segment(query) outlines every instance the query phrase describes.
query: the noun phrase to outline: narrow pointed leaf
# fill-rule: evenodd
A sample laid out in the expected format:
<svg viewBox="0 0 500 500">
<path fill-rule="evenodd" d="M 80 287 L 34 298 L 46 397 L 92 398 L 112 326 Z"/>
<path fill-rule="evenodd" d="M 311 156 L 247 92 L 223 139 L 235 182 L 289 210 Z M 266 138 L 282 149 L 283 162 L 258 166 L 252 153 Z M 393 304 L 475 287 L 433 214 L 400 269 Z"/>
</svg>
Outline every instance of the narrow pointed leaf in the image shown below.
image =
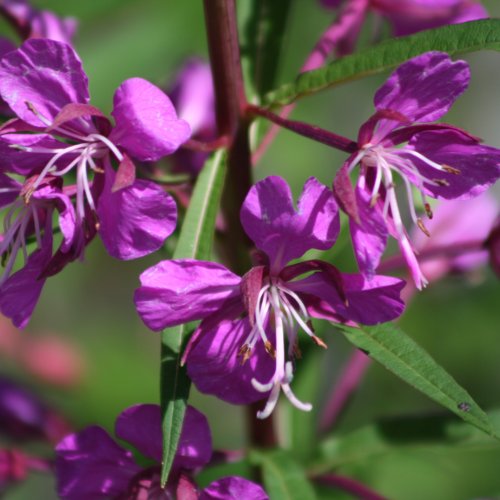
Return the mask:
<svg viewBox="0 0 500 500">
<path fill-rule="evenodd" d="M 447 51 L 450 55 L 487 49 L 500 51 L 500 19 L 488 19 L 447 26 L 421 32 L 412 36 L 390 39 L 370 48 L 337 60 L 316 70 L 304 73 L 298 76 L 295 82 L 287 84 L 273 92 L 268 93 L 265 98 L 265 103 L 270 106 L 286 105 L 300 98 L 342 83 L 385 71 L 390 70 L 409 59 L 427 51 Z"/>
<path fill-rule="evenodd" d="M 160 384 L 162 416 L 163 444 L 163 455 L 161 477 L 162 485 L 166 484 L 168 477 L 176 452 L 186 409 L 190 386 L 190 381 L 187 375 L 185 367 L 180 367 L 180 362 L 184 340 L 190 325 L 182 325 L 163 331 L 162 336 L 161 361 L 161 380 Z M 218 150 L 207 162 L 198 177 L 180 234 L 179 240 L 174 253 L 174 258 L 210 259 L 211 251 L 217 214 L 226 171 L 226 153 Z"/>
<path fill-rule="evenodd" d="M 250 456 L 251 462 L 261 467 L 264 485 L 264 487 L 271 500 L 314 500 L 316 496 L 311 484 L 306 477 L 305 472 L 289 453 L 282 450 L 273 450 L 268 452 L 258 451 L 253 451 Z"/>
<path fill-rule="evenodd" d="M 350 342 L 373 358 L 404 381 L 417 389 L 441 405 L 447 408 L 464 420 L 490 435 L 497 437 L 486 414 L 472 398 L 435 360 L 400 329 L 392 324 L 387 323 L 373 327 L 363 326 L 359 328 L 348 327 L 343 325 L 335 325 Z"/>
</svg>

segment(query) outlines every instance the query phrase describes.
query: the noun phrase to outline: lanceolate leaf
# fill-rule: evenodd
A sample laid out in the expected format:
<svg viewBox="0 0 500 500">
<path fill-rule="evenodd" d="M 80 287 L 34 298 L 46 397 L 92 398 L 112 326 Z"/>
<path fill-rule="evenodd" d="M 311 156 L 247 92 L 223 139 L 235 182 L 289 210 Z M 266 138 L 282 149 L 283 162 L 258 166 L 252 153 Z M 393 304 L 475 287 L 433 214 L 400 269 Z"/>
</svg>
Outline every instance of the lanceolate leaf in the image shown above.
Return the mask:
<svg viewBox="0 0 500 500">
<path fill-rule="evenodd" d="M 387 40 L 373 47 L 339 59 L 319 69 L 299 75 L 294 83 L 286 84 L 277 90 L 266 95 L 265 102 L 268 106 L 286 105 L 302 97 L 345 82 L 392 69 L 407 60 L 424 52 L 436 50 L 447 52 L 451 55 L 485 49 L 500 50 L 500 19 L 489 19 L 448 26 L 422 32 L 411 36 Z"/>
<path fill-rule="evenodd" d="M 218 150 L 208 161 L 201 172 L 196 183 L 188 210 L 185 217 L 176 249 L 174 253 L 174 258 L 210 259 L 211 250 L 215 225 L 226 169 L 226 153 Z M 175 455 L 186 409 L 190 386 L 190 381 L 187 376 L 185 368 L 180 366 L 181 350 L 185 335 L 189 328 L 189 324 L 176 327 L 165 330 L 162 334 L 161 365 L 161 398 L 163 441 L 163 455 L 161 477 L 162 484 L 166 483 Z"/>
<path fill-rule="evenodd" d="M 290 454 L 282 450 L 274 450 L 269 452 L 259 451 L 252 451 L 250 458 L 251 462 L 261 467 L 263 476 L 264 487 L 271 500 L 314 500 L 316 497 L 315 493 L 303 470 Z"/>
<path fill-rule="evenodd" d="M 352 344 L 361 349 L 400 378 L 420 391 L 441 405 L 447 408 L 464 420 L 491 435 L 495 435 L 487 416 L 467 392 L 427 353 L 400 329 L 394 325 L 387 323 L 373 327 L 363 326 L 359 328 L 348 327 L 343 325 L 337 325 L 338 328 Z"/>
</svg>

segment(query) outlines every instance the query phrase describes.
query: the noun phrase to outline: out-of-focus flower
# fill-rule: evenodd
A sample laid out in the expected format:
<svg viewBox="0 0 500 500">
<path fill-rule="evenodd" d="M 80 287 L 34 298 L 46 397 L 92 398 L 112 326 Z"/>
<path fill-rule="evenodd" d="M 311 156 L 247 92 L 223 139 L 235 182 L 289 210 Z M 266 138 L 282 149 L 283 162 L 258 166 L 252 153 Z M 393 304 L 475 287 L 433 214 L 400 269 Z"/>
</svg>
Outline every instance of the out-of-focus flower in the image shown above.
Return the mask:
<svg viewBox="0 0 500 500">
<path fill-rule="evenodd" d="M 300 257 L 311 248 L 326 250 L 334 244 L 339 231 L 338 209 L 330 190 L 312 177 L 306 182 L 296 211 L 289 186 L 281 177 L 268 177 L 251 188 L 241 209 L 241 223 L 262 254 L 262 265 L 254 266 L 242 279 L 220 264 L 187 259 L 163 261 L 141 274 L 141 286 L 135 293 L 136 308 L 146 325 L 155 330 L 196 320 L 203 319 L 190 341 L 185 354 L 189 375 L 200 390 L 235 404 L 249 403 L 268 397 L 266 408 L 258 414 L 259 418 L 267 418 L 276 404 L 281 388 L 292 404 L 303 410 L 311 410 L 311 405 L 298 401 L 291 389 L 295 357 L 299 356 L 298 333 L 299 327 L 317 344 L 327 347 L 313 332 L 311 317 L 325 318 L 332 321 L 352 321 L 367 324 L 389 321 L 399 316 L 405 307 L 398 296 L 405 282 L 394 278 L 378 276 L 367 282 L 360 274 L 344 274 L 332 265 L 318 260 L 289 265 L 287 263 Z"/>
<path fill-rule="evenodd" d="M 136 179 L 133 158 L 139 161 L 155 161 L 173 152 L 189 137 L 190 129 L 186 122 L 178 118 L 170 99 L 158 88 L 142 78 L 132 78 L 122 83 L 115 93 L 113 112 L 115 126 L 96 108 L 89 105 L 88 82 L 79 58 L 70 46 L 50 40 L 36 39 L 25 42 L 20 48 L 5 55 L 0 62 L 0 95 L 17 116 L 0 130 L 0 150 L 3 156 L 1 184 L 3 206 L 11 206 L 6 218 L 7 226 L 1 244 L 2 253 L 8 257 L 8 264 L 0 291 L 0 310 L 21 328 L 27 324 L 46 278 L 58 272 L 69 262 L 83 255 L 84 246 L 98 233 L 110 255 L 125 260 L 141 257 L 157 250 L 174 229 L 176 222 L 176 208 L 174 200 L 158 185 L 149 181 Z M 47 211 L 60 211 L 59 224 L 63 239 L 59 249 L 53 255 L 51 218 Z M 22 269 L 8 277 L 13 267 L 16 255 L 22 248 L 27 262 Z M 38 248 L 27 259 L 26 238 L 34 235 Z M 61 185 L 71 171 L 76 174 L 76 185 Z M 22 186 L 5 173 L 26 177 Z M 120 164 L 116 172 L 112 166 L 112 157 Z"/>
<path fill-rule="evenodd" d="M 408 35 L 420 31 L 450 24 L 455 24 L 479 19 L 488 18 L 488 13 L 478 0 L 345 0 L 321 0 L 321 4 L 328 8 L 338 8 L 343 2 L 347 8 L 356 2 L 365 4 L 364 16 L 369 9 L 384 18 L 391 24 L 395 36 Z"/>
<path fill-rule="evenodd" d="M 206 488 L 199 490 L 192 476 L 193 472 L 205 466 L 210 460 L 212 451 L 210 431 L 206 417 L 192 407 L 188 407 L 177 451 L 167 485 L 164 490 L 160 486 L 160 465 L 162 458 L 161 413 L 158 405 L 144 404 L 131 407 L 120 414 L 115 424 L 115 433 L 118 438 L 131 444 L 144 456 L 154 461 L 154 465 L 142 467 L 137 464 L 130 451 L 126 451 L 113 440 L 105 430 L 97 426 L 89 427 L 78 433 L 67 436 L 56 446 L 56 472 L 59 496 L 64 499 L 77 500 L 114 498 L 189 499 L 214 499 L 227 500 L 238 498 L 253 500 L 263 500 L 268 498 L 261 486 L 243 478 L 234 476 L 221 479 L 212 483 Z"/>
<path fill-rule="evenodd" d="M 69 425 L 59 414 L 52 410 L 33 393 L 5 376 L 0 376 L 0 433 L 10 439 L 23 441 L 37 439 L 44 439 L 53 443 L 57 442 L 70 431 Z"/>
<path fill-rule="evenodd" d="M 405 189 L 410 217 L 426 235 L 431 235 L 415 209 L 413 187 L 421 199 L 429 220 L 433 215 L 427 197 L 450 199 L 467 199 L 479 195 L 500 177 L 500 150 L 480 144 L 479 140 L 466 132 L 450 125 L 429 123 L 442 117 L 468 85 L 470 74 L 466 61 L 452 62 L 446 53 L 428 52 L 412 59 L 401 65 L 377 92 L 374 98 L 376 113 L 361 126 L 358 137 L 358 148 L 339 171 L 334 182 L 334 190 L 343 208 L 350 218 L 351 233 L 357 260 L 362 272 L 369 277 L 376 271 L 389 234 L 398 240 L 401 251 L 407 262 L 416 285 L 420 289 L 428 283 L 420 268 L 404 224 L 395 189 L 396 184 L 400 179 Z M 354 191 L 350 183 L 349 174 L 359 164 L 360 172 Z"/>
<path fill-rule="evenodd" d="M 470 200 L 455 200 L 441 204 L 433 210 L 434 214 L 433 218 L 428 222 L 427 227 L 432 236 L 430 239 L 417 228 L 413 230 L 412 238 L 416 251 L 422 255 L 429 253 L 431 257 L 421 259 L 421 269 L 429 281 L 435 281 L 450 273 L 472 271 L 486 264 L 488 260 L 488 251 L 485 244 L 491 232 L 500 210 L 499 202 L 488 192 Z M 440 248 L 447 248 L 451 251 L 447 255 L 438 253 Z M 432 256 L 433 249 L 437 254 Z"/>
</svg>

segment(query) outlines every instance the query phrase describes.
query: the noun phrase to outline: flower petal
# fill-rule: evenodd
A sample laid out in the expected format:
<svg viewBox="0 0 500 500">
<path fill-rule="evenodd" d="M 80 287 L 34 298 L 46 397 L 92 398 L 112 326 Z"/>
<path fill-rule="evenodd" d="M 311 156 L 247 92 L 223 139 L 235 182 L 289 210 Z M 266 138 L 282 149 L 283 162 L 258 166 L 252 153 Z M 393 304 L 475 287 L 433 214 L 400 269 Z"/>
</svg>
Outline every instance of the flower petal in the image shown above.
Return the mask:
<svg viewBox="0 0 500 500">
<path fill-rule="evenodd" d="M 256 391 L 251 384 L 252 377 L 267 382 L 271 377 L 274 371 L 274 361 L 265 350 L 262 342 L 257 342 L 255 349 L 247 361 L 242 364 L 242 358 L 239 354 L 240 349 L 247 342 L 251 329 L 248 319 L 244 319 L 213 321 L 202 322 L 198 330 L 191 340 L 193 345 L 188 347 L 187 365 L 188 373 L 198 390 L 203 393 L 213 395 L 232 404 L 248 404 L 265 398 L 269 394 Z M 272 344 L 275 338 L 270 338 Z"/>
<path fill-rule="evenodd" d="M 56 465 L 57 487 L 58 493 L 61 498 L 71 500 L 105 499 L 118 497 L 126 492 L 130 481 L 141 469 L 135 464 L 131 452 L 125 450 L 116 444 L 103 428 L 96 426 L 91 426 L 80 432 L 66 437 L 56 446 Z"/>
<path fill-rule="evenodd" d="M 443 186 L 436 186 L 424 183 L 426 190 L 431 196 L 449 199 L 466 199 L 474 197 L 482 193 L 500 177 L 500 150 L 479 143 L 473 139 L 455 130 L 437 130 L 435 131 L 421 132 L 413 137 L 408 146 L 427 158 L 440 165 L 451 167 L 458 170 L 458 174 L 442 172 L 413 157 L 412 161 L 422 175 L 429 179 L 442 179 L 449 185 Z M 404 156 L 404 148 L 401 152 Z"/>
<path fill-rule="evenodd" d="M 241 278 L 231 272 L 221 265 L 216 263 L 187 259 L 163 261 L 143 272 L 140 277 L 141 287 L 136 290 L 134 297 L 136 307 L 141 318 L 150 329 L 158 331 L 168 327 L 203 318 L 220 309 L 232 299 L 239 299 L 243 312 L 243 304 L 239 298 L 240 293 L 239 288 Z"/>
<path fill-rule="evenodd" d="M 319 298 L 322 303 L 313 305 L 323 314 L 315 314 L 314 310 L 310 310 L 313 316 L 328 317 L 328 310 L 332 316 L 332 320 L 338 320 L 339 316 L 345 320 L 351 320 L 362 324 L 371 325 L 390 321 L 400 316 L 404 309 L 404 304 L 400 297 L 400 293 L 405 285 L 404 281 L 396 278 L 377 275 L 368 280 L 359 274 L 342 274 L 343 285 L 348 304 L 341 300 L 336 287 L 328 278 L 327 274 L 319 272 L 303 279 L 287 283 L 288 287 L 296 292 L 303 293 Z"/>
<path fill-rule="evenodd" d="M 337 205 L 330 189 L 323 185 L 313 178 L 307 180 L 295 211 L 291 191 L 285 180 L 276 176 L 271 176 L 255 184 L 250 190 L 243 204 L 241 211 L 241 221 L 246 232 L 254 242 L 258 248 L 266 253 L 270 259 L 272 269 L 278 271 L 288 262 L 303 255 L 306 251 L 312 248 L 323 250 L 330 248 L 336 240 L 340 227 Z"/>
<path fill-rule="evenodd" d="M 356 259 L 361 273 L 369 279 L 374 276 L 387 243 L 388 233 L 387 227 L 383 217 L 377 206 L 370 207 L 370 195 L 363 189 L 358 186 L 356 189 L 357 210 L 359 214 L 359 224 L 352 218 L 349 219 L 350 231 Z"/>
<path fill-rule="evenodd" d="M 97 212 L 100 224 L 99 231 L 102 240 L 109 254 L 118 259 L 127 260 L 138 258 L 156 251 L 161 248 L 167 238 L 171 235 L 175 228 L 177 216 L 177 208 L 174 200 L 162 187 L 150 181 L 142 180 L 136 180 L 133 184 L 113 192 L 116 174 L 111 168 L 106 168 L 106 174 L 105 187 L 98 201 Z"/>
<path fill-rule="evenodd" d="M 156 161 L 164 156 L 172 153 L 190 137 L 191 131 L 187 122 L 178 118 L 175 109 L 167 95 L 157 87 L 146 80 L 139 78 L 131 78 L 122 83 L 115 92 L 113 114 L 116 124 L 110 136 L 110 140 L 122 147 L 133 157 L 141 161 Z"/>
<path fill-rule="evenodd" d="M 467 63 L 461 60 L 453 62 L 446 53 L 438 52 L 428 52 L 407 61 L 397 68 L 382 87 L 375 93 L 374 102 L 377 111 L 386 109 L 399 112 L 413 122 L 429 122 L 437 120 L 447 112 L 454 102 L 467 88 L 470 77 L 470 71 Z M 383 120 L 379 123 L 379 127 L 384 130 L 384 134 L 399 125 L 399 121 Z M 380 130 L 378 134 L 383 134 Z"/>
<path fill-rule="evenodd" d="M 211 484 L 201 491 L 199 499 L 202 500 L 237 500 L 241 499 L 250 500 L 268 500 L 268 496 L 261 486 L 251 481 L 241 477 L 235 476 L 227 476 L 211 483 Z"/>
<path fill-rule="evenodd" d="M 17 115 L 21 119 L 30 124 L 39 127 L 44 127 L 53 121 L 63 106 L 73 102 L 87 103 L 89 99 L 87 76 L 84 72 L 79 58 L 72 48 L 67 44 L 45 39 L 32 39 L 25 42 L 20 48 L 5 55 L 0 62 L 0 95 Z M 43 121 L 40 116 L 44 117 Z"/>
</svg>

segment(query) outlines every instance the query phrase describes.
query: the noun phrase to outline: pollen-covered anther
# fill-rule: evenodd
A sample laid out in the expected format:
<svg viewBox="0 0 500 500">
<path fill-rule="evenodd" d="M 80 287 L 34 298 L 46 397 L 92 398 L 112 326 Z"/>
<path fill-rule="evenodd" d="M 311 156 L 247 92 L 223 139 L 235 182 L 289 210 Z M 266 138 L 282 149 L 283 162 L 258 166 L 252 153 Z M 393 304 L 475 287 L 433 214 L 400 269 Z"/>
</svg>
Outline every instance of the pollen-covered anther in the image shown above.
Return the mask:
<svg viewBox="0 0 500 500">
<path fill-rule="evenodd" d="M 243 366 L 250 357 L 252 352 L 252 350 L 248 344 L 243 344 L 245 345 L 241 346 L 238 352 L 238 357 L 242 358 L 240 362 L 241 366 L 242 364 Z"/>
<path fill-rule="evenodd" d="M 462 174 L 461 173 L 461 171 L 455 168 L 445 164 L 443 164 L 442 167 L 445 171 L 451 174 L 458 175 Z"/>
<path fill-rule="evenodd" d="M 266 352 L 274 359 L 276 358 L 276 353 L 275 349 L 270 342 L 268 340 L 264 342 Z"/>
<path fill-rule="evenodd" d="M 327 346 L 320 338 L 315 335 L 311 336 L 312 340 L 316 343 L 315 344 L 325 349 L 327 349 Z"/>
<path fill-rule="evenodd" d="M 448 187 L 449 186 L 449 182 L 447 180 L 443 179 L 431 179 L 432 181 L 440 186 L 444 187 Z"/>
<path fill-rule="evenodd" d="M 432 219 L 433 217 L 433 213 L 429 203 L 425 203 L 424 206 L 426 214 L 429 219 Z"/>
<path fill-rule="evenodd" d="M 422 219 L 418 218 L 417 221 L 417 225 L 422 232 L 427 236 L 430 237 L 430 233 L 423 223 Z"/>
</svg>

